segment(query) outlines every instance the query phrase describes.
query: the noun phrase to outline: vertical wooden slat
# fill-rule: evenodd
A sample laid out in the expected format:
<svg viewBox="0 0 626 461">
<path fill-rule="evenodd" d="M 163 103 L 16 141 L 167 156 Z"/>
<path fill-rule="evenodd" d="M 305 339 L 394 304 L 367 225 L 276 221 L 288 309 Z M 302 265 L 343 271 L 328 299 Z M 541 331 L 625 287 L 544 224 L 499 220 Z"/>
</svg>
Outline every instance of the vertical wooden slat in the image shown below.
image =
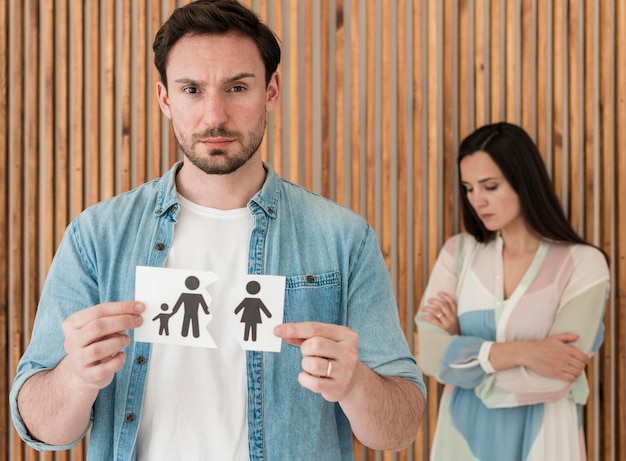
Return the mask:
<svg viewBox="0 0 626 461">
<path fill-rule="evenodd" d="M 469 31 L 470 3 L 474 3 L 468 0 L 464 0 L 457 3 L 458 8 L 456 30 L 458 42 L 454 45 L 457 49 L 457 74 L 453 76 L 456 79 L 455 84 L 458 94 L 458 107 L 455 108 L 458 113 L 458 130 L 460 134 L 467 133 L 469 129 L 468 125 L 470 117 L 465 115 L 474 109 L 470 105 L 470 96 L 475 93 L 470 89 L 468 77 L 471 73 L 469 69 L 470 65 L 470 52 L 469 54 L 470 43 L 473 43 L 473 39 L 470 35 Z"/>
<path fill-rule="evenodd" d="M 438 35 L 438 28 L 442 26 L 437 21 L 438 4 L 431 2 L 425 2 L 425 8 L 422 13 L 428 25 L 425 30 L 424 40 L 426 40 L 426 53 L 423 58 L 428 71 L 425 77 L 425 89 L 424 99 L 426 120 L 437 120 L 437 86 L 440 78 L 437 60 L 439 50 Z M 437 191 L 439 187 L 439 181 L 437 163 L 437 144 L 439 127 L 437 123 L 428 123 L 423 134 L 426 138 L 426 150 L 421 153 L 425 158 L 422 194 L 426 197 L 422 218 L 428 223 L 436 223 L 438 214 Z M 437 225 L 428 225 L 424 230 L 424 236 L 420 243 L 425 253 L 427 272 L 431 270 L 435 261 L 439 245 Z M 428 392 L 431 397 L 428 402 L 429 421 L 428 446 L 432 443 L 438 406 L 439 392 L 439 384 L 432 378 L 428 378 L 427 383 Z"/>
<path fill-rule="evenodd" d="M 613 435 L 617 446 L 617 454 L 616 459 L 626 459 L 626 314 L 626 283 L 623 283 L 626 272 L 626 181 L 620 180 L 615 182 L 616 186 L 614 190 L 615 216 L 611 215 L 612 233 L 614 248 L 608 253 L 613 256 L 613 270 L 614 280 L 612 293 L 614 297 L 616 318 L 614 329 L 616 333 L 616 359 L 613 363 L 618 377 L 616 386 L 619 398 L 617 404 L 617 426 Z M 614 67 L 616 73 L 614 102 L 615 106 L 615 130 L 613 156 L 615 168 L 612 170 L 615 178 L 623 178 L 626 171 L 626 156 L 623 151 L 623 146 L 626 146 L 626 113 L 626 32 L 626 3 L 617 0 L 613 3 L 615 8 L 616 54 L 616 59 Z"/>
<path fill-rule="evenodd" d="M 83 60 L 84 52 L 83 48 L 84 44 L 82 39 L 84 35 L 83 26 L 83 2 L 69 2 L 68 19 L 70 23 L 68 42 L 69 66 L 68 87 L 69 85 L 68 103 L 70 110 L 68 115 L 69 139 L 68 143 L 71 169 L 70 185 L 70 195 L 71 199 L 68 218 L 72 218 L 85 208 L 84 188 L 84 144 L 85 128 L 83 124 L 82 108 L 84 104 L 84 87 L 83 70 L 85 66 Z"/>
<path fill-rule="evenodd" d="M 415 274 L 413 264 L 413 250 L 414 246 L 413 237 L 415 190 L 415 178 L 413 174 L 416 148 L 413 126 L 414 120 L 413 105 L 415 90 L 415 82 L 413 76 L 413 60 L 410 54 L 412 49 L 413 37 L 416 32 L 413 22 L 414 1 L 400 0 L 397 9 L 399 21 L 398 42 L 398 75 L 397 79 L 398 95 L 398 150 L 399 154 L 398 163 L 398 237 L 397 241 L 398 249 L 398 289 L 400 318 L 409 346 L 413 350 L 414 342 L 413 331 L 413 323 L 415 300 L 413 289 Z M 416 440 L 406 453 L 406 460 L 415 459 L 415 452 L 420 449 L 422 431 L 418 430 L 416 434 Z"/>
<path fill-rule="evenodd" d="M 549 87 L 551 84 L 551 62 L 549 56 L 550 31 L 551 23 L 548 22 L 552 5 L 551 1 L 545 2 L 537 2 L 537 9 L 537 71 L 536 75 L 537 83 L 536 112 L 537 116 L 536 125 L 536 135 L 535 139 L 545 161 L 547 154 L 548 137 L 546 120 L 550 118 L 549 114 L 551 103 L 548 99 L 549 91 Z"/>
<path fill-rule="evenodd" d="M 146 166 L 149 147 L 147 140 L 151 133 L 147 130 L 148 92 L 148 69 L 152 68 L 148 65 L 147 56 L 144 52 L 151 41 L 148 37 L 149 26 L 148 13 L 148 5 L 144 2 L 132 2 L 131 10 L 133 34 L 133 40 L 131 44 L 131 69 L 134 69 L 133 77 L 131 81 L 131 96 L 135 102 L 131 109 L 131 128 L 132 146 L 135 152 L 133 158 L 135 166 L 133 181 L 133 188 L 148 180 Z"/>
<path fill-rule="evenodd" d="M 413 319 L 407 310 L 407 296 L 409 283 L 407 276 L 409 256 L 402 250 L 408 248 L 407 233 L 408 207 L 411 203 L 407 173 L 408 157 L 413 155 L 407 144 L 408 104 L 411 98 L 410 87 L 406 80 L 407 72 L 405 56 L 407 51 L 408 32 L 405 13 L 407 0 L 399 0 L 397 5 L 398 27 L 396 34 L 397 40 L 397 53 L 398 57 L 397 74 L 395 85 L 397 89 L 397 151 L 398 155 L 397 162 L 397 168 L 391 181 L 397 181 L 397 239 L 398 257 L 397 266 L 398 277 L 397 290 L 401 325 L 406 334 L 411 336 Z"/>
<path fill-rule="evenodd" d="M 378 192 L 381 198 L 377 200 L 378 215 L 382 221 L 382 225 L 378 229 L 379 241 L 387 266 L 391 271 L 391 222 L 392 216 L 390 204 L 386 200 L 391 188 L 390 182 L 392 153 L 390 148 L 392 134 L 390 125 L 392 89 L 390 84 L 392 72 L 391 44 L 390 30 L 397 30 L 380 28 L 380 55 L 378 59 L 381 75 L 381 82 L 387 82 L 380 88 L 381 106 L 378 112 L 380 116 L 378 130 L 380 138 L 377 148 L 381 150 L 374 153 L 379 159 L 380 168 L 378 169 L 380 189 Z M 390 11 L 393 3 L 389 2 L 379 9 L 380 16 L 377 15 L 382 24 L 389 24 L 391 17 Z"/>
<path fill-rule="evenodd" d="M 300 156 L 293 154 L 298 152 L 299 140 L 299 135 L 300 117 L 297 108 L 299 97 L 299 85 L 295 82 L 300 82 L 302 77 L 299 72 L 298 64 L 299 48 L 298 44 L 299 40 L 298 19 L 298 7 L 287 8 L 284 14 L 287 24 L 288 29 L 285 34 L 285 42 L 289 43 L 290 51 L 290 55 L 288 58 L 291 83 L 288 87 L 282 89 L 289 93 L 291 103 L 288 132 L 289 134 L 289 141 L 287 147 L 290 160 L 289 164 L 290 170 L 286 176 L 295 182 L 299 182 L 299 174 Z"/>
<path fill-rule="evenodd" d="M 366 36 L 366 56 L 363 57 L 366 61 L 366 82 L 364 82 L 368 98 L 372 98 L 366 106 L 366 120 L 364 126 L 366 132 L 365 145 L 366 153 L 365 164 L 366 172 L 365 176 L 366 198 L 366 204 L 365 215 L 369 222 L 373 223 L 375 218 L 374 181 L 374 163 L 375 154 L 374 150 L 375 142 L 375 111 L 376 109 L 372 103 L 375 92 L 375 83 L 374 79 L 375 69 L 375 19 L 374 2 L 368 2 L 366 5 L 366 22 L 365 27 L 368 32 Z"/>
<path fill-rule="evenodd" d="M 0 218 L 0 231 L 5 237 L 0 244 L 0 373 L 2 377 L 0 381 L 0 394 L 8 395 L 13 372 L 11 359 L 13 355 L 12 344 L 10 337 L 10 314 L 8 302 L 9 295 L 7 275 L 11 272 L 8 260 L 10 243 L 8 238 L 9 232 L 10 218 L 7 213 L 1 213 Z M 9 32 L 8 27 L 9 7 L 8 2 L 1 0 L 0 5 L 0 65 L 0 148 L 5 154 L 0 161 L 0 189 L 5 209 L 7 204 L 8 190 L 9 161 L 7 153 L 9 148 L 8 142 L 9 122 L 7 101 L 8 97 L 9 59 L 8 54 Z M 9 406 L 0 404 L 0 448 L 0 455 L 8 458 L 11 448 L 9 439 L 15 440 L 9 421 Z M 20 353 L 20 347 L 17 352 Z"/>
<path fill-rule="evenodd" d="M 362 211 L 360 197 L 360 185 L 361 172 L 363 168 L 359 160 L 362 147 L 360 143 L 360 128 L 362 125 L 362 108 L 359 102 L 359 97 L 361 88 L 360 71 L 360 66 L 362 59 L 362 43 L 360 43 L 359 38 L 363 25 L 360 22 L 361 1 L 355 0 L 350 0 L 346 3 L 350 5 L 350 17 L 344 16 L 344 21 L 349 21 L 351 26 L 350 31 L 350 36 L 345 40 L 349 40 L 346 52 L 346 61 L 349 55 L 349 59 L 351 71 L 349 85 L 349 97 L 351 104 L 345 109 L 350 111 L 351 126 L 346 127 L 347 133 L 350 138 L 350 152 L 346 153 L 347 161 L 351 167 L 347 173 L 351 178 L 351 187 L 350 194 L 352 199 L 350 205 L 354 211 L 360 214 Z"/>
<path fill-rule="evenodd" d="M 116 150 L 120 165 L 116 165 L 117 175 L 120 182 L 117 186 L 116 193 L 128 190 L 132 187 L 131 166 L 134 161 L 133 156 L 131 128 L 132 109 L 131 98 L 135 101 L 135 96 L 131 90 L 133 68 L 131 68 L 131 38 L 135 27 L 132 23 L 132 0 L 117 0 L 115 15 L 116 33 L 116 48 L 120 54 L 116 60 L 116 112 L 117 118 L 115 126 L 116 139 L 120 138 Z"/>
<path fill-rule="evenodd" d="M 502 0 L 490 0 L 490 25 L 489 29 L 491 38 L 490 41 L 491 46 L 490 61 L 491 74 L 490 78 L 491 82 L 490 92 L 491 110 L 491 116 L 490 123 L 497 122 L 505 119 L 505 113 L 506 101 L 505 97 L 507 85 L 506 84 L 505 57 L 506 43 L 504 39 L 507 25 L 502 19 L 505 13 Z M 466 135 L 472 130 L 470 130 L 462 132 Z"/>
<path fill-rule="evenodd" d="M 515 64 L 516 54 L 520 52 L 515 47 L 516 44 L 515 35 L 518 29 L 519 15 L 516 10 L 516 6 L 520 0 L 512 0 L 503 2 L 503 13 L 505 20 L 505 24 L 503 37 L 505 41 L 504 47 L 505 53 L 503 82 L 505 86 L 503 90 L 503 95 L 505 107 L 505 120 L 517 123 L 520 121 L 516 119 L 516 100 L 521 91 L 515 78 L 516 68 Z"/>
<path fill-rule="evenodd" d="M 438 4 L 428 3 L 428 8 L 425 12 L 429 26 L 426 32 L 428 42 L 428 51 L 425 57 L 429 71 L 427 75 L 427 97 L 426 106 L 428 120 L 437 119 L 437 93 L 440 75 L 438 73 L 437 60 L 439 49 L 438 36 L 437 32 L 440 25 L 437 20 L 437 12 Z M 423 153 L 427 159 L 427 186 L 423 193 L 427 196 L 428 206 L 425 217 L 429 223 L 436 223 L 438 214 L 437 192 L 439 185 L 439 179 L 437 165 L 437 156 L 438 124 L 429 122 L 425 135 L 427 140 L 427 151 Z M 437 225 L 428 227 L 427 231 L 428 247 L 428 266 L 430 270 L 434 264 L 438 248 L 437 236 L 438 232 Z"/>
<path fill-rule="evenodd" d="M 424 251 L 423 245 L 426 238 L 425 227 L 427 209 L 425 205 L 425 185 L 428 172 L 425 167 L 426 144 L 427 134 L 426 130 L 427 108 L 426 90 L 428 69 L 426 51 L 428 44 L 426 32 L 427 16 L 427 1 L 416 1 L 414 5 L 412 23 L 413 27 L 414 109 L 413 128 L 415 147 L 414 171 L 413 170 L 415 184 L 420 186 L 416 188 L 416 198 L 414 202 L 413 217 L 413 245 L 416 250 L 413 266 L 415 288 L 413 296 L 416 301 L 420 299 L 426 274 L 427 256 Z M 427 402 L 426 413 L 416 440 L 416 453 L 422 456 L 426 454 L 432 440 L 432 430 L 436 421 L 436 407 L 431 404 L 434 394 L 430 393 L 430 398 Z M 415 354 L 419 355 L 418 343 L 414 335 L 414 346 Z"/>
<path fill-rule="evenodd" d="M 443 69 L 442 89 L 443 103 L 442 122 L 441 133 L 441 146 L 443 150 L 438 157 L 442 159 L 440 163 L 443 195 L 441 199 L 440 210 L 452 210 L 457 197 L 453 196 L 455 177 L 455 154 L 457 149 L 455 135 L 456 128 L 453 124 L 454 117 L 458 110 L 456 102 L 453 98 L 454 94 L 455 80 L 453 74 L 453 60 L 456 55 L 455 50 L 457 45 L 454 40 L 453 26 L 454 12 L 456 2 L 447 0 L 442 11 L 443 44 Z M 447 235 L 452 235 L 454 221 L 452 213 L 442 213 L 442 225 L 440 241 Z M 485 99 L 480 103 L 484 110 Z"/>
<path fill-rule="evenodd" d="M 39 128 L 39 116 L 40 94 L 38 90 L 39 84 L 39 66 L 38 51 L 40 39 L 39 34 L 43 32 L 40 27 L 39 6 L 36 1 L 25 2 L 25 32 L 29 35 L 25 39 L 24 76 L 25 84 L 24 103 L 25 115 L 23 123 L 25 131 L 24 192 L 25 198 L 23 216 L 25 233 L 23 253 L 24 264 L 22 277 L 24 282 L 25 292 L 23 298 L 23 316 L 22 320 L 23 334 L 23 345 L 30 337 L 35 310 L 40 288 L 39 278 L 32 268 L 38 267 L 39 253 L 39 236 L 42 230 L 38 223 L 39 164 L 39 151 L 40 147 Z M 34 457 L 34 452 L 30 451 L 29 457 Z"/>
<path fill-rule="evenodd" d="M 584 108 L 581 112 L 583 125 L 582 152 L 584 159 L 581 163 L 581 179 L 584 201 L 581 205 L 581 219 L 583 223 L 583 234 L 590 242 L 599 243 L 599 236 L 595 231 L 599 182 L 594 174 L 597 170 L 598 153 L 596 147 L 599 141 L 596 123 L 599 108 L 598 77 L 598 71 L 601 64 L 598 60 L 597 37 L 598 39 L 596 18 L 598 13 L 594 5 L 594 0 L 586 0 L 581 6 L 584 23 L 580 29 L 584 33 L 582 48 L 584 52 L 582 68 L 580 72 L 583 80 Z M 588 447 L 588 458 L 594 459 L 602 453 L 608 454 L 614 451 L 610 448 L 611 442 L 603 447 L 602 441 L 598 437 L 599 431 L 602 426 L 611 426 L 611 406 L 600 408 L 601 404 L 597 399 L 598 388 L 597 384 L 599 373 L 597 358 L 592 358 L 587 368 L 590 394 L 585 410 L 586 420 L 586 439 Z M 613 340 L 613 336 L 610 332 L 605 337 L 605 348 L 610 350 L 610 344 Z M 607 396 L 611 396 L 611 388 L 613 384 L 609 384 Z M 602 412 L 605 416 L 602 421 L 597 418 Z M 607 401 L 614 400 L 610 397 Z"/>
<path fill-rule="evenodd" d="M 473 49 L 469 49 L 469 54 L 474 63 L 474 67 L 472 70 L 473 79 L 469 80 L 474 82 L 473 88 L 471 88 L 472 96 L 475 105 L 474 110 L 474 118 L 476 126 L 481 126 L 487 122 L 487 109 L 484 104 L 489 100 L 486 86 L 489 57 L 488 53 L 487 44 L 489 40 L 487 34 L 484 34 L 486 18 L 486 11 L 489 6 L 487 0 L 475 0 L 474 4 L 473 19 L 471 26 L 473 31 L 472 38 Z"/>
<path fill-rule="evenodd" d="M 348 89 L 345 85 L 344 77 L 347 68 L 350 64 L 349 57 L 345 52 L 346 46 L 346 42 L 349 38 L 346 34 L 345 13 L 346 15 L 344 0 L 338 0 L 336 4 L 336 26 L 335 69 L 334 77 L 335 81 L 336 91 L 335 103 L 336 125 L 334 130 L 336 139 L 335 145 L 336 159 L 334 164 L 335 176 L 334 174 L 335 188 L 334 199 L 340 203 L 345 205 L 347 200 L 346 194 L 347 190 L 346 183 L 349 182 L 348 172 L 346 169 L 346 134 L 350 135 L 345 124 L 347 107 L 346 106 L 346 92 Z"/>
<path fill-rule="evenodd" d="M 85 21 L 90 32 L 85 35 L 86 60 L 85 77 L 86 90 L 85 94 L 87 101 L 85 115 L 86 120 L 85 124 L 88 135 L 88 139 L 85 144 L 88 150 L 85 154 L 85 162 L 88 167 L 86 174 L 86 180 L 88 184 L 86 191 L 88 195 L 87 205 L 93 204 L 100 200 L 100 141 L 101 135 L 100 130 L 102 113 L 100 95 L 100 82 L 101 64 L 100 41 L 101 37 L 100 28 L 100 10 L 97 2 L 87 2 L 85 10 Z"/>
<path fill-rule="evenodd" d="M 564 92 L 567 87 L 565 77 L 565 62 L 567 58 L 564 36 L 564 17 L 566 13 L 565 5 L 567 0 L 555 0 L 553 20 L 553 45 L 554 67 L 554 78 L 551 83 L 552 87 L 553 100 L 551 102 L 553 109 L 553 119 L 549 121 L 551 124 L 550 128 L 553 134 L 553 156 L 552 163 L 548 165 L 548 169 L 553 172 L 553 180 L 555 191 L 560 200 L 562 205 L 564 204 L 563 191 L 563 182 L 561 164 L 560 160 L 563 156 L 564 144 L 566 144 L 565 134 L 561 125 L 564 116 L 563 101 Z"/>
<path fill-rule="evenodd" d="M 275 142 L 273 149 L 273 156 L 271 159 L 272 164 L 276 171 L 280 174 L 284 171 L 283 164 L 283 156 L 282 143 L 284 126 L 284 112 L 282 104 L 274 110 L 273 117 L 273 131 Z M 279 2 L 272 2 L 268 1 L 268 20 L 279 37 L 282 43 L 284 36 L 280 27 L 282 20 L 282 8 Z M 283 59 L 280 66 L 281 72 L 286 64 Z M 270 5 L 272 5 L 272 17 L 269 17 L 270 13 Z M 285 82 L 283 82 L 283 96 L 285 91 Z"/>
<path fill-rule="evenodd" d="M 10 221 L 7 234 L 9 244 L 8 255 L 8 299 L 7 306 L 23 306 L 23 294 L 21 288 L 23 269 L 23 263 L 21 255 L 23 244 L 21 214 L 22 202 L 23 134 L 24 122 L 22 118 L 23 90 L 24 74 L 23 76 L 24 36 L 23 25 L 24 5 L 10 4 L 8 16 L 8 37 L 21 37 L 13 46 L 8 47 L 8 79 L 7 86 L 8 114 L 9 118 L 7 138 L 7 155 L 9 162 L 7 181 L 7 208 Z M 9 321 L 11 327 L 12 343 L 12 363 L 17 364 L 25 337 L 24 330 L 25 319 L 23 309 L 12 309 Z M 14 443 L 19 443 L 14 437 Z"/>
<path fill-rule="evenodd" d="M 311 19 L 313 12 L 313 1 L 305 2 L 301 5 L 303 18 L 302 23 L 303 30 L 301 36 L 303 40 L 298 51 L 302 57 L 302 63 L 301 63 L 303 74 L 301 77 L 302 87 L 302 99 L 300 99 L 302 108 L 302 127 L 303 133 L 299 133 L 302 138 L 302 164 L 304 176 L 303 185 L 311 190 L 313 186 L 313 132 L 312 128 L 313 124 L 313 111 L 309 109 L 313 108 L 313 72 L 314 72 L 312 47 L 310 45 L 313 38 L 313 27 Z"/>
<path fill-rule="evenodd" d="M 582 148 L 580 141 L 579 133 L 583 126 L 580 115 L 584 114 L 584 102 L 581 98 L 580 88 L 584 81 L 581 77 L 580 70 L 584 57 L 580 56 L 578 52 L 570 53 L 569 65 L 567 69 L 569 84 L 568 88 L 569 92 L 567 96 L 569 102 L 567 114 L 568 118 L 566 122 L 569 127 L 569 150 L 565 152 L 564 161 L 567 161 L 568 180 L 571 187 L 568 190 L 568 204 L 570 221 L 576 231 L 582 234 L 585 230 L 581 228 L 579 202 L 584 199 L 584 195 L 578 187 L 581 173 L 581 168 L 579 154 Z M 575 51 L 584 49 L 582 46 L 583 38 L 578 34 L 585 17 L 579 6 L 579 0 L 570 0 L 569 5 L 568 30 L 568 45 Z"/>
<path fill-rule="evenodd" d="M 537 41 L 536 18 L 535 6 L 536 0 L 522 0 L 521 9 L 521 30 L 519 35 L 521 39 L 519 46 L 521 47 L 520 56 L 521 61 L 520 78 L 521 87 L 519 90 L 521 94 L 521 118 L 519 122 L 528 132 L 536 140 L 536 79 L 537 65 L 536 58 L 537 52 L 536 47 Z"/>
<path fill-rule="evenodd" d="M 69 164 L 68 141 L 68 75 L 68 29 L 65 23 L 67 16 L 68 0 L 59 0 L 55 6 L 53 27 L 54 31 L 54 65 L 53 69 L 54 75 L 53 96 L 56 109 L 53 116 L 50 120 L 54 127 L 53 136 L 55 155 L 53 167 L 54 171 L 55 197 L 55 232 L 59 240 L 65 229 L 69 214 L 69 174 L 68 170 Z"/>
<path fill-rule="evenodd" d="M 334 88 L 334 81 L 331 80 L 330 63 L 335 57 L 335 52 L 332 48 L 331 35 L 335 33 L 335 24 L 332 23 L 335 16 L 333 15 L 334 1 L 319 1 L 319 16 L 320 20 L 319 31 L 320 61 L 319 73 L 321 96 L 320 122 L 321 150 L 326 155 L 320 155 L 320 159 L 313 157 L 314 171 L 321 166 L 321 188 L 318 192 L 327 197 L 331 196 L 331 176 L 330 172 L 332 168 L 331 154 L 334 149 L 331 138 L 334 103 L 330 95 Z M 314 178 L 313 191 L 317 184 Z"/>
<path fill-rule="evenodd" d="M 120 89 L 115 87 L 115 79 L 118 71 L 115 67 L 116 48 L 115 43 L 115 30 L 117 26 L 115 22 L 115 11 L 116 1 L 99 2 L 101 27 L 100 32 L 101 41 L 100 56 L 101 62 L 99 95 L 101 103 L 100 145 L 101 147 L 100 162 L 102 183 L 100 191 L 101 195 L 100 200 L 113 196 L 116 192 L 116 177 L 115 164 L 116 152 L 115 121 L 116 107 L 115 102 L 116 92 Z"/>
</svg>

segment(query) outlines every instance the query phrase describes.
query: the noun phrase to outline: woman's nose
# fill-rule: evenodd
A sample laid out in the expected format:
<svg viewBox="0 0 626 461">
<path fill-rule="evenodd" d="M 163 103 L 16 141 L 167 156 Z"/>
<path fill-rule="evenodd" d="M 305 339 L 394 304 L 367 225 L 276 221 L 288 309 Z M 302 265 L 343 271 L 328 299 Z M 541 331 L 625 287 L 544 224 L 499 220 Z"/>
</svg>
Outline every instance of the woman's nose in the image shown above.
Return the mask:
<svg viewBox="0 0 626 461">
<path fill-rule="evenodd" d="M 474 208 L 478 208 L 485 205 L 487 201 L 486 198 L 485 194 L 479 191 L 474 191 L 470 200 L 471 203 Z"/>
</svg>

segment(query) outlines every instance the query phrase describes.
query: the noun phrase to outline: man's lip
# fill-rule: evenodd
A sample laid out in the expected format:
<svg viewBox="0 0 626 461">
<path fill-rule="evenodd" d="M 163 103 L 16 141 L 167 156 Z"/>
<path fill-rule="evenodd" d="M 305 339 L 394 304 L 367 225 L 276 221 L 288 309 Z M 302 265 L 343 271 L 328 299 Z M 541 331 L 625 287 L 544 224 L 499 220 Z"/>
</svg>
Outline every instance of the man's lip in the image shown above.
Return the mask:
<svg viewBox="0 0 626 461">
<path fill-rule="evenodd" d="M 201 143 L 208 146 L 221 147 L 225 146 L 235 141 L 231 138 L 207 138 L 209 139 L 201 140 L 200 143 Z"/>
<path fill-rule="evenodd" d="M 209 138 L 199 141 L 203 143 L 216 144 L 225 143 L 234 141 L 234 139 L 233 138 L 219 137 L 211 137 L 213 138 Z"/>
</svg>

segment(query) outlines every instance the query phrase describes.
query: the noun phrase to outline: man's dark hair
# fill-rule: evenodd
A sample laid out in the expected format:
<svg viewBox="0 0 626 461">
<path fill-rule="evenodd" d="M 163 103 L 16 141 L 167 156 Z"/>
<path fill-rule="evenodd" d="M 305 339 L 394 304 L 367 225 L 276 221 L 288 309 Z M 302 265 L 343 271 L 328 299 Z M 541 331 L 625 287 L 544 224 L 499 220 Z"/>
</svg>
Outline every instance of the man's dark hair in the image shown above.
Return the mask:
<svg viewBox="0 0 626 461">
<path fill-rule="evenodd" d="M 179 39 L 187 35 L 225 34 L 231 32 L 235 32 L 247 37 L 255 42 L 265 66 L 265 79 L 267 85 L 280 62 L 281 56 L 280 46 L 274 33 L 268 26 L 261 22 L 258 15 L 235 0 L 198 0 L 175 10 L 158 31 L 153 44 L 154 62 L 164 86 L 167 88 L 166 66 L 170 50 Z"/>
<path fill-rule="evenodd" d="M 574 230 L 566 218 L 549 178 L 544 162 L 536 145 L 527 133 L 519 126 L 503 122 L 483 126 L 472 133 L 461 142 L 458 157 L 459 166 L 462 159 L 477 152 L 486 152 L 500 169 L 508 182 L 519 197 L 521 211 L 528 226 L 541 237 L 557 242 L 586 243 Z M 465 229 L 480 242 L 487 242 L 494 238 L 496 233 L 486 228 L 470 204 L 464 188 L 461 188 L 462 215 Z"/>
</svg>

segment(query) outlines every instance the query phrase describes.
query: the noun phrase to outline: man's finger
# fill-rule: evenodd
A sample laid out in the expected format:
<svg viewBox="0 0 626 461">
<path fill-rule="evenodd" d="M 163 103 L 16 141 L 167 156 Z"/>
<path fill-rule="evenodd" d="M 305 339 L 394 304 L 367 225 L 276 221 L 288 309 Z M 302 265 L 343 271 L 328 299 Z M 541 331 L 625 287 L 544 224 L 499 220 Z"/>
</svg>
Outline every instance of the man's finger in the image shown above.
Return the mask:
<svg viewBox="0 0 626 461">
<path fill-rule="evenodd" d="M 145 310 L 145 306 L 141 303 L 134 301 L 127 301 L 123 302 L 112 302 L 99 304 L 76 312 L 69 316 L 66 320 L 67 325 L 73 328 L 78 329 L 82 328 L 95 319 L 118 315 L 122 315 L 126 314 L 133 315 L 139 315 Z"/>
<path fill-rule="evenodd" d="M 318 322 L 301 322 L 297 323 L 287 323 L 279 325 L 274 328 L 274 334 L 284 340 L 302 340 L 299 342 L 315 337 L 322 337 L 336 341 L 340 341 L 344 339 L 349 329 L 343 326 L 331 324 L 327 324 Z"/>
</svg>

